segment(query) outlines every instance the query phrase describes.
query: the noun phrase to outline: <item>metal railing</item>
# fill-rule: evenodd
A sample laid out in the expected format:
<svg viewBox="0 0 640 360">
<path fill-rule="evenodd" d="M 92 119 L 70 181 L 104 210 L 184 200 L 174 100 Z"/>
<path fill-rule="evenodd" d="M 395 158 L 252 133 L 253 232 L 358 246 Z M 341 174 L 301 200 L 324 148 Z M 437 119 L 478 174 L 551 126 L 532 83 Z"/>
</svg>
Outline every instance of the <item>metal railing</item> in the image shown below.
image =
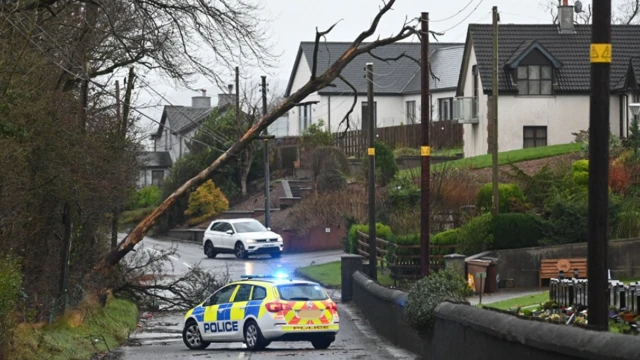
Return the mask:
<svg viewBox="0 0 640 360">
<path fill-rule="evenodd" d="M 567 307 L 571 306 L 582 307 L 588 307 L 588 281 L 585 279 L 561 279 L 553 278 L 550 282 L 550 300 L 561 306 Z M 615 280 L 609 280 L 609 284 L 607 290 L 608 307 L 617 311 L 623 311 L 638 312 L 640 309 L 640 282 L 633 283 L 626 285 L 619 281 Z"/>
</svg>

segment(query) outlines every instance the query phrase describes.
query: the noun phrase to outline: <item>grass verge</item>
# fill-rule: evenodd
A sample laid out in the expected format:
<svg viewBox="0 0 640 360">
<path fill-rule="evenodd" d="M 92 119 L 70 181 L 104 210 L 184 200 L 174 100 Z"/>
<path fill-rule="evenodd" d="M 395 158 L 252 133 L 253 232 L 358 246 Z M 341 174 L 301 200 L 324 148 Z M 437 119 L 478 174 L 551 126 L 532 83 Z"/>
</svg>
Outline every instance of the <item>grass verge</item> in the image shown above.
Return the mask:
<svg viewBox="0 0 640 360">
<path fill-rule="evenodd" d="M 519 307 L 524 307 L 542 304 L 543 303 L 549 300 L 549 291 L 528 295 L 521 297 L 502 301 L 494 303 L 484 304 L 482 305 L 484 306 L 502 310 L 507 310 Z"/>
<path fill-rule="evenodd" d="M 306 267 L 303 267 L 296 269 L 296 273 L 308 279 L 322 284 L 327 287 L 337 288 L 341 286 L 341 261 L 334 262 L 318 265 L 314 265 Z M 381 285 L 388 286 L 393 285 L 393 281 L 390 276 L 378 272 L 378 281 Z"/>
<path fill-rule="evenodd" d="M 19 324 L 15 331 L 12 354 L 12 358 L 30 360 L 42 359 L 61 360 L 87 360 L 92 358 L 97 354 L 114 349 L 126 341 L 129 335 L 137 327 L 138 311 L 136 304 L 126 300 L 110 298 L 104 308 L 95 303 L 83 305 L 79 309 L 68 312 L 51 325 L 35 324 Z"/>
<path fill-rule="evenodd" d="M 582 144 L 574 143 L 557 145 L 541 147 L 531 148 L 502 152 L 498 153 L 498 159 L 499 165 L 503 165 L 507 164 L 540 159 L 562 155 L 579 152 L 582 148 Z M 492 158 L 491 154 L 487 154 L 474 157 L 461 159 L 437 164 L 431 167 L 433 171 L 438 171 L 442 170 L 446 167 L 480 169 L 492 166 Z M 410 175 L 414 169 L 408 169 L 400 171 L 404 175 Z"/>
</svg>

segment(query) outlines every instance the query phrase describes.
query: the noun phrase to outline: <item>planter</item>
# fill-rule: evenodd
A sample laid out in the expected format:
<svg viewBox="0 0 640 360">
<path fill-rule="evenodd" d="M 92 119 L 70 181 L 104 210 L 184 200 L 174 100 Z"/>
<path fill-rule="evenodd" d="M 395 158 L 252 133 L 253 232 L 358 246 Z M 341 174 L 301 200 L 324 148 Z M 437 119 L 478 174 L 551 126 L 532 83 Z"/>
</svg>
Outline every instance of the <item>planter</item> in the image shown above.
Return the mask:
<svg viewBox="0 0 640 360">
<path fill-rule="evenodd" d="M 295 169 L 299 169 L 301 164 L 300 165 L 300 161 L 293 161 L 293 165 Z"/>
</svg>

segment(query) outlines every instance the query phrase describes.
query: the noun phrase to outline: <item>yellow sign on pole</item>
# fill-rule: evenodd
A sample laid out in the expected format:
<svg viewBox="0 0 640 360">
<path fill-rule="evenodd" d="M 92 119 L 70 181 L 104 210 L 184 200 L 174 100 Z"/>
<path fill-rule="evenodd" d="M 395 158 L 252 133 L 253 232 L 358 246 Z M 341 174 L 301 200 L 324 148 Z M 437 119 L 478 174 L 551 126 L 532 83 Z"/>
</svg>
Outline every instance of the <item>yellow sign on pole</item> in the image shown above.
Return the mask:
<svg viewBox="0 0 640 360">
<path fill-rule="evenodd" d="M 375 156 L 375 148 L 368 148 L 368 155 L 371 156 Z"/>
<path fill-rule="evenodd" d="M 430 156 L 431 154 L 431 150 L 429 146 L 422 146 L 421 149 L 421 156 Z"/>
<path fill-rule="evenodd" d="M 612 63 L 612 44 L 591 44 L 590 57 L 591 63 Z"/>
</svg>

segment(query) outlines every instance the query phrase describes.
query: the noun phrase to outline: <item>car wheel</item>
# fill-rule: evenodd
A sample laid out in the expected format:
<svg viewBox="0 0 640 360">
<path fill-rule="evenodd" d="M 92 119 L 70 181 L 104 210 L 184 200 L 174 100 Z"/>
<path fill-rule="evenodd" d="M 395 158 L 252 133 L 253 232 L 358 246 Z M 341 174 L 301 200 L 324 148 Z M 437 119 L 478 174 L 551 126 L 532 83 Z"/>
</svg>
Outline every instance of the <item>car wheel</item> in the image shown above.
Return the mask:
<svg viewBox="0 0 640 360">
<path fill-rule="evenodd" d="M 211 242 L 207 241 L 205 244 L 205 253 L 208 258 L 212 259 L 216 257 L 217 255 Z"/>
<path fill-rule="evenodd" d="M 320 350 L 327 349 L 335 339 L 331 338 L 324 337 L 322 338 L 318 338 L 311 341 L 312 344 L 314 348 Z"/>
<path fill-rule="evenodd" d="M 281 256 L 281 252 L 279 251 L 277 252 L 275 252 L 270 254 L 272 258 L 280 258 Z"/>
<path fill-rule="evenodd" d="M 188 321 L 183 330 L 182 335 L 184 344 L 191 350 L 202 350 L 207 348 L 211 343 L 202 340 L 201 334 L 198 325 L 194 320 Z"/>
<path fill-rule="evenodd" d="M 244 331 L 244 337 L 246 346 L 248 350 L 253 351 L 258 351 L 263 349 L 269 344 L 263 336 L 259 327 L 255 321 L 251 320 L 245 325 Z"/>
<path fill-rule="evenodd" d="M 235 246 L 235 254 L 238 259 L 245 259 L 247 258 L 247 254 L 245 250 L 244 246 L 241 242 L 237 242 Z"/>
</svg>

